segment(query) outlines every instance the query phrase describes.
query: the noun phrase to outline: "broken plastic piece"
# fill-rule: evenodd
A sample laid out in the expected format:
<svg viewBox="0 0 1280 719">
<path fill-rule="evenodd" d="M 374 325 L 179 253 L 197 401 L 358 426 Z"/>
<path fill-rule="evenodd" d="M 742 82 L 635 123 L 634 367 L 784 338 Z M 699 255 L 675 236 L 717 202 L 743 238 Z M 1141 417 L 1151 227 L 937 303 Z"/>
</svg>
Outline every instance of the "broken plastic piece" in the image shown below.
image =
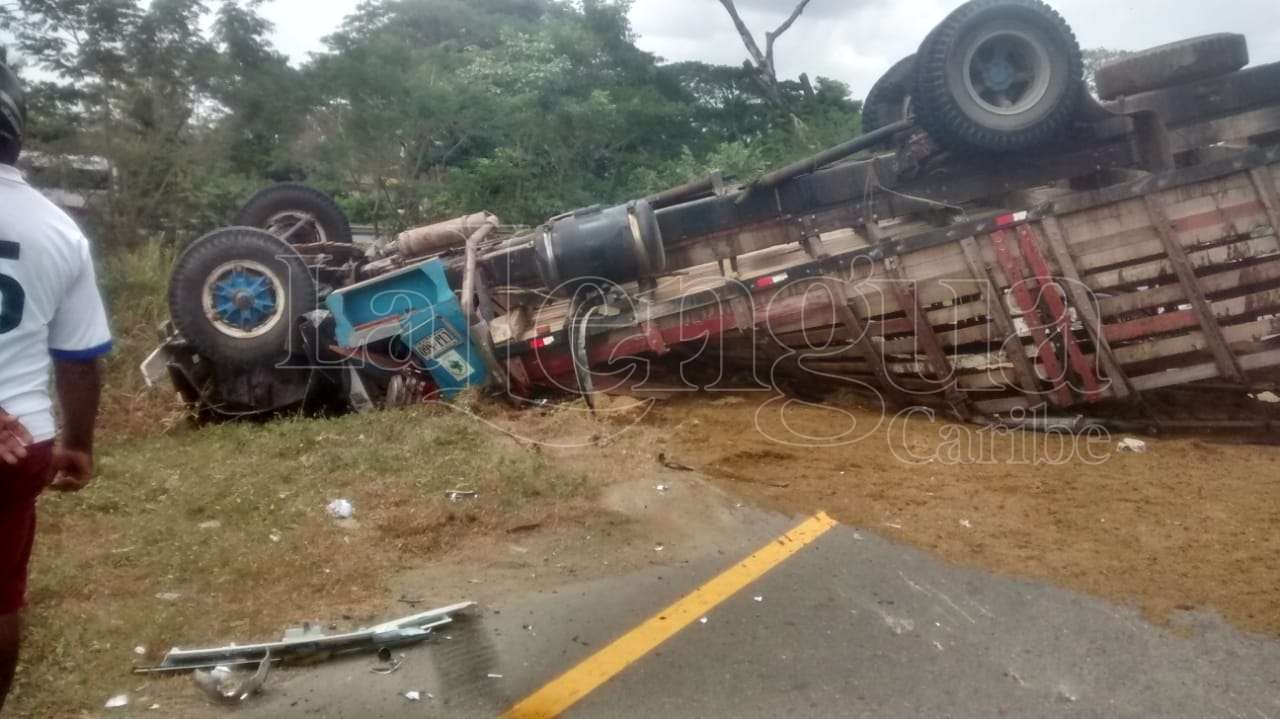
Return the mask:
<svg viewBox="0 0 1280 719">
<path fill-rule="evenodd" d="M 193 676 L 193 684 L 212 701 L 223 704 L 240 704 L 259 691 L 270 673 L 272 659 L 268 651 L 259 663 L 256 671 L 249 677 L 239 680 L 229 666 L 222 665 L 210 670 L 198 669 Z"/>
<path fill-rule="evenodd" d="M 1139 454 L 1144 453 L 1148 451 L 1148 445 L 1143 441 L 1135 438 L 1127 437 L 1119 441 L 1118 446 L 1119 451 L 1124 452 L 1131 452 Z"/>
<path fill-rule="evenodd" d="M 349 500 L 340 498 L 331 501 L 326 507 L 327 512 L 333 517 L 339 519 L 348 519 L 352 517 L 355 509 Z"/>
</svg>

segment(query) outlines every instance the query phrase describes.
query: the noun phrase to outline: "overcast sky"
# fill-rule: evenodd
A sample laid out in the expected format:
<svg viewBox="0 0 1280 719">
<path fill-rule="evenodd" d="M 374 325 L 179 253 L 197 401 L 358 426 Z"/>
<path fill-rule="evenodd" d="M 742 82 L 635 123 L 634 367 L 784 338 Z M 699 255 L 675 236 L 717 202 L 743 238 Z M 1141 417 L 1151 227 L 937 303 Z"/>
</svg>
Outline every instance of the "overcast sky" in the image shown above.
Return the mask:
<svg viewBox="0 0 1280 719">
<path fill-rule="evenodd" d="M 812 0 L 803 17 L 775 46 L 780 75 L 792 78 L 802 72 L 839 79 L 851 85 L 854 97 L 862 97 L 879 75 L 895 61 L 915 51 L 922 38 L 960 0 Z M 1280 61 L 1280 0 L 1050 0 L 1074 29 L 1083 48 L 1139 49 L 1191 36 L 1227 31 L 1247 34 L 1253 63 Z M 630 18 L 642 48 L 670 61 L 693 60 L 738 65 L 747 55 L 727 15 L 718 0 L 635 0 Z M 359 0 L 270 0 L 263 13 L 276 23 L 276 44 L 297 61 L 305 60 L 308 54 L 322 49 L 320 38 L 334 30 Z M 796 0 L 737 0 L 737 6 L 762 43 L 764 32 L 777 26 L 788 15 Z"/>
</svg>

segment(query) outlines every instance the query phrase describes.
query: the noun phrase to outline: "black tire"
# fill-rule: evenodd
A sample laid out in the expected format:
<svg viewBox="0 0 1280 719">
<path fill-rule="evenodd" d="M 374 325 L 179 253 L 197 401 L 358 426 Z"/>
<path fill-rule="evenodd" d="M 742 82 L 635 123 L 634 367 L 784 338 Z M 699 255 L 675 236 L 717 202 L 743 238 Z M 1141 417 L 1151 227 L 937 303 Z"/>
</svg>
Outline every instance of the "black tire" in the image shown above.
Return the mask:
<svg viewBox="0 0 1280 719">
<path fill-rule="evenodd" d="M 867 133 L 906 118 L 910 111 L 910 99 L 914 73 L 915 55 L 910 55 L 894 64 L 873 86 L 866 96 L 862 109 L 862 131 Z"/>
<path fill-rule="evenodd" d="M 958 8 L 930 33 L 917 52 L 912 97 L 914 115 L 934 140 L 951 149 L 1008 152 L 1040 146 L 1064 132 L 1072 122 L 1083 94 L 1083 63 L 1080 48 L 1071 29 L 1057 12 L 1039 0 L 972 0 Z M 989 68 L 982 76 L 977 75 L 982 63 Z"/>
<path fill-rule="evenodd" d="M 1105 100 L 1212 78 L 1231 73 L 1248 65 L 1249 55 L 1245 36 L 1232 33 L 1219 33 L 1196 37 L 1148 49 L 1107 63 L 1096 71 L 1095 81 L 1099 97 Z"/>
<path fill-rule="evenodd" d="M 301 257 L 285 243 L 265 231 L 247 227 L 232 227 L 218 230 L 195 241 L 177 258 L 172 272 L 168 296 L 171 318 L 176 329 L 199 354 L 214 362 L 240 367 L 272 365 L 282 362 L 301 348 L 301 338 L 296 319 L 302 313 L 315 309 L 318 304 L 316 284 Z M 239 306 L 220 317 L 217 303 L 218 293 L 240 278 L 265 281 L 259 292 L 236 294 L 236 301 L 257 297 L 263 300 L 263 306 L 245 309 L 237 318 L 245 323 L 235 327 Z M 259 312 L 263 315 L 260 321 L 254 322 Z"/>
<path fill-rule="evenodd" d="M 306 225 L 288 239 L 290 244 L 307 244 L 322 240 L 351 244 L 352 233 L 349 221 L 345 214 L 332 198 L 319 190 L 297 183 L 281 183 L 260 190 L 247 201 L 236 217 L 235 225 L 259 228 L 280 236 L 289 231 L 302 218 L 314 218 L 314 225 Z"/>
</svg>

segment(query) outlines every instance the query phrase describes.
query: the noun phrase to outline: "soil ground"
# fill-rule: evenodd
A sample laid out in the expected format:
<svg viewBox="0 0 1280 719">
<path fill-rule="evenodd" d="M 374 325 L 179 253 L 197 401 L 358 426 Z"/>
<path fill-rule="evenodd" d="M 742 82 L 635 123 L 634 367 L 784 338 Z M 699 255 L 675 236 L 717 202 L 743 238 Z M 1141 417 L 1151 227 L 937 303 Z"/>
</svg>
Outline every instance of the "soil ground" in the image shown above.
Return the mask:
<svg viewBox="0 0 1280 719">
<path fill-rule="evenodd" d="M 1118 437 L 1075 438 L 1024 432 L 998 432 L 915 417 L 890 417 L 851 401 L 821 405 L 755 395 L 699 396 L 674 398 L 657 404 L 645 424 L 666 428 L 673 457 L 712 478 L 723 487 L 766 506 L 790 512 L 827 511 L 846 524 L 865 528 L 937 553 L 946 560 L 999 573 L 1037 578 L 1122 603 L 1136 603 L 1152 621 L 1165 622 L 1174 610 L 1211 609 L 1242 629 L 1280 636 L 1280 454 L 1278 447 L 1234 443 L 1228 438 L 1145 439 L 1149 452 L 1137 454 L 1117 450 Z"/>
</svg>

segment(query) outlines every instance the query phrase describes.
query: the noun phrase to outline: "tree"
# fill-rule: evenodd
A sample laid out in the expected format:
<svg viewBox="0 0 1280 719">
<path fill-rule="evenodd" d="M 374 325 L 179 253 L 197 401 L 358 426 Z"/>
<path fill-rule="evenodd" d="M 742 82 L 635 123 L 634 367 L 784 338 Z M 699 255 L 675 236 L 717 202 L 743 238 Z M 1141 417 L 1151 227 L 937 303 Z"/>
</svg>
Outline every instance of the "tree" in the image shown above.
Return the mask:
<svg viewBox="0 0 1280 719">
<path fill-rule="evenodd" d="M 766 32 L 766 48 L 762 53 L 754 36 L 739 14 L 734 0 L 720 0 L 733 22 L 738 33 L 751 57 L 750 61 L 744 61 L 744 66 L 751 70 L 753 78 L 758 82 L 766 97 L 780 109 L 790 112 L 788 105 L 784 101 L 778 82 L 774 52 L 774 46 L 778 38 L 790 29 L 806 8 L 811 0 L 800 0 L 786 19 L 775 30 Z"/>
</svg>

